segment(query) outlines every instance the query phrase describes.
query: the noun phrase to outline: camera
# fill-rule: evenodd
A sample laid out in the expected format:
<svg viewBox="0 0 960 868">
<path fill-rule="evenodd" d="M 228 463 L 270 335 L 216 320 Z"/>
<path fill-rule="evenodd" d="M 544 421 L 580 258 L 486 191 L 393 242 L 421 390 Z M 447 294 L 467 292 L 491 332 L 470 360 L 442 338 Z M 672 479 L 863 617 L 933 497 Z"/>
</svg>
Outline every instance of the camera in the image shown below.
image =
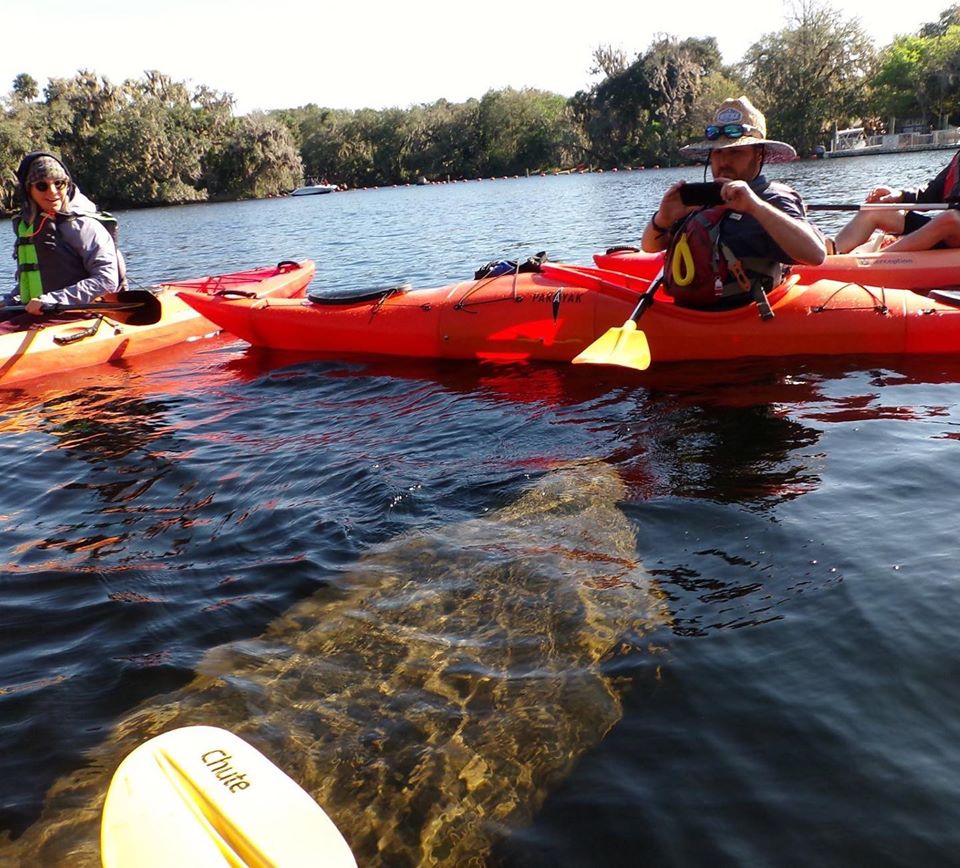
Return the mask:
<svg viewBox="0 0 960 868">
<path fill-rule="evenodd" d="M 703 183 L 686 183 L 680 187 L 680 197 L 683 205 L 709 206 L 722 204 L 721 189 L 722 185 L 717 182 L 707 182 Z"/>
</svg>

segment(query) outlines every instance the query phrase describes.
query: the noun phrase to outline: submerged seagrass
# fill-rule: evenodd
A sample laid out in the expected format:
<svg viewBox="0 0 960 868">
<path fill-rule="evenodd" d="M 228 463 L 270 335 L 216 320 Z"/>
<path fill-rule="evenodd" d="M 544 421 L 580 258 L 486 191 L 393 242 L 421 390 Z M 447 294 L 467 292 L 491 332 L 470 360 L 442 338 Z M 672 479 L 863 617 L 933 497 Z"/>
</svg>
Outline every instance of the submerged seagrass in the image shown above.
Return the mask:
<svg viewBox="0 0 960 868">
<path fill-rule="evenodd" d="M 118 724 L 108 741 L 95 750 L 88 766 L 52 786 L 40 821 L 0 853 L 33 864 L 99 865 L 99 812 L 111 775 L 123 757 L 146 739 L 174 727 L 202 723 L 228 728 L 250 741 L 308 790 L 339 826 L 361 864 L 481 864 L 496 838 L 529 819 L 579 756 L 598 742 L 622 715 L 618 690 L 600 667 L 624 636 L 638 638 L 666 619 L 665 609 L 648 574 L 637 561 L 635 534 L 617 505 L 626 492 L 616 472 L 601 461 L 585 461 L 551 470 L 513 504 L 478 519 L 428 532 L 412 533 L 375 549 L 341 580 L 339 596 L 324 592 L 293 607 L 258 638 L 217 647 L 207 655 L 196 678 L 183 689 L 143 704 Z"/>
</svg>

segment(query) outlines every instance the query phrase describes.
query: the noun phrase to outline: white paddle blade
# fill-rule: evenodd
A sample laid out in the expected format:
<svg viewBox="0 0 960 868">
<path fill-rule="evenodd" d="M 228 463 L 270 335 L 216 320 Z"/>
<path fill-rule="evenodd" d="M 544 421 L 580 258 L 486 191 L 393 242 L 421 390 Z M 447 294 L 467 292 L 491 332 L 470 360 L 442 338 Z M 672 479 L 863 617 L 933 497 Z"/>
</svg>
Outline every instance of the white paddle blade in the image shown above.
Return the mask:
<svg viewBox="0 0 960 868">
<path fill-rule="evenodd" d="M 348 844 L 320 806 L 294 781 L 248 743 L 226 730 L 208 726 L 193 726 L 173 730 L 149 740 L 128 755 L 115 772 L 104 803 L 101 830 L 101 858 L 105 868 L 156 868 L 172 866 L 233 866 L 328 866 L 332 868 L 357 868 Z"/>
</svg>

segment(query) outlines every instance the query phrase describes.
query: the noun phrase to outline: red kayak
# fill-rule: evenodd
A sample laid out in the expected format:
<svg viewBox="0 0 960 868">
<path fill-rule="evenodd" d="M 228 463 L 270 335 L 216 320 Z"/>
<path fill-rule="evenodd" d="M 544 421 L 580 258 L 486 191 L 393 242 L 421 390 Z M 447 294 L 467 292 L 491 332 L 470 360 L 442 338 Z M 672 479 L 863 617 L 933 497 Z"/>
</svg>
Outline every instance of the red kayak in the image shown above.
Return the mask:
<svg viewBox="0 0 960 868">
<path fill-rule="evenodd" d="M 789 270 L 808 283 L 818 279 L 829 279 L 854 282 L 869 285 L 919 290 L 960 285 L 960 249 L 935 250 L 901 253 L 877 252 L 828 256 L 823 264 L 818 266 L 795 265 Z M 663 264 L 664 253 L 648 253 L 632 248 L 614 248 L 604 253 L 594 255 L 594 260 L 599 268 L 650 279 L 658 273 Z"/>
<path fill-rule="evenodd" d="M 61 374 L 67 371 L 128 358 L 217 332 L 219 327 L 182 301 L 178 292 L 187 291 L 203 297 L 290 297 L 302 294 L 315 272 L 314 262 L 306 260 L 227 274 L 164 283 L 150 289 L 116 294 L 111 301 L 117 302 L 115 311 L 108 302 L 102 308 L 90 311 L 91 317 L 0 336 L 0 386 Z"/>
<path fill-rule="evenodd" d="M 613 272 L 544 263 L 541 273 L 511 274 L 428 289 L 397 288 L 328 294 L 312 293 L 304 299 L 256 301 L 216 297 L 184 290 L 179 295 L 206 317 L 252 345 L 279 350 L 307 351 L 330 356 L 380 355 L 460 359 L 482 359 L 509 362 L 536 360 L 569 362 L 613 326 L 622 326 L 649 281 Z M 774 318 L 762 320 L 754 304 L 728 311 L 700 311 L 680 307 L 660 292 L 637 325 L 648 338 L 653 362 L 725 359 L 753 356 L 871 354 L 931 354 L 960 352 L 960 309 L 946 292 L 944 302 L 906 290 L 868 287 L 826 279 L 804 284 L 795 274 L 768 295 Z"/>
</svg>

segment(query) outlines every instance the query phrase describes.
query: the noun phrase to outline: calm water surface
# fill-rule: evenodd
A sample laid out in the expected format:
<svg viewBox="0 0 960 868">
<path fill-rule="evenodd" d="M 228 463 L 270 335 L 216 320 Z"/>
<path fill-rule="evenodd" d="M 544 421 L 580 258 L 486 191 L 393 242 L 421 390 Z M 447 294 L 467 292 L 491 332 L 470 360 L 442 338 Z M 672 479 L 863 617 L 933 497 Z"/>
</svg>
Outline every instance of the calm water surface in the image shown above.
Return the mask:
<svg viewBox="0 0 960 868">
<path fill-rule="evenodd" d="M 960 865 L 960 612 L 955 521 L 960 503 L 960 372 L 954 359 L 805 361 L 661 367 L 642 374 L 575 367 L 322 362 L 258 354 L 224 337 L 0 395 L 0 442 L 10 479 L 0 496 L 4 549 L 0 669 L 0 864 L 43 864 L 19 848 L 42 828 L 47 789 L 79 769 L 134 707 L 178 702 L 209 648 L 257 636 L 292 606 L 320 593 L 316 619 L 324 621 L 324 594 L 348 586 L 371 550 L 503 512 L 564 462 L 599 458 L 624 485 L 611 509 L 626 517 L 636 558 L 665 612 L 646 634 L 627 629 L 601 655 L 601 675 L 615 693 L 615 723 L 590 742 L 564 744 L 574 762 L 545 786 L 484 860 L 506 865 Z M 697 170 L 685 169 L 493 181 L 341 193 L 315 197 L 122 213 L 122 238 L 132 276 L 141 284 L 308 257 L 316 260 L 321 285 L 435 284 L 464 278 L 489 259 L 524 257 L 545 249 L 554 259 L 585 262 L 605 246 L 635 242 L 664 187 L 676 177 L 699 178 Z M 947 161 L 943 152 L 798 163 L 773 169 L 812 202 L 859 201 L 875 183 L 921 184 Z M 817 212 L 814 222 L 832 233 L 849 215 Z M 527 603 L 530 636 L 540 631 L 538 606 Z M 359 844 L 360 864 L 379 864 L 375 849 Z M 362 711 L 376 726 L 377 706 Z"/>
</svg>

